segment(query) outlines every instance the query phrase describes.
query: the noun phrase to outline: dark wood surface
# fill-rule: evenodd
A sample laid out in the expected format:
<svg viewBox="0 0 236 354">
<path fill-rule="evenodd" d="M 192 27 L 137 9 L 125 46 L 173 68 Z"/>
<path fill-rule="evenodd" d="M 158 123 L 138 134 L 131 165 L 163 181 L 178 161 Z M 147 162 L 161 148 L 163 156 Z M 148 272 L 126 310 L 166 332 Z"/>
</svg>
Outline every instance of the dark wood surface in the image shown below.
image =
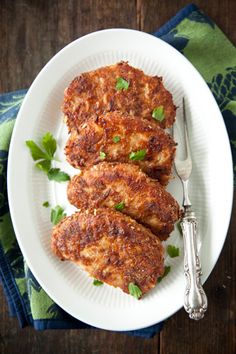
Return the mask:
<svg viewBox="0 0 236 354">
<path fill-rule="evenodd" d="M 199 322 L 190 321 L 185 312 L 181 310 L 170 318 L 166 323 L 163 331 L 152 339 L 143 339 L 101 330 L 56 330 L 37 332 L 31 328 L 20 329 L 17 320 L 9 317 L 6 301 L 0 289 L 0 353 L 71 353 L 116 354 L 120 353 L 151 354 L 219 354 L 235 354 L 235 275 L 235 243 L 232 238 L 236 236 L 236 208 L 234 208 L 227 238 L 222 252 L 215 268 L 205 285 L 209 301 L 209 309 L 204 319 Z M 183 0 L 162 0 L 158 1 L 130 0 L 99 0 L 70 1 L 0 0 L 0 36 L 1 40 L 0 53 L 0 93 L 28 87 L 41 69 L 52 56 L 71 41 L 87 33 L 104 28 L 119 27 L 139 29 L 149 32 L 153 31 L 162 25 L 188 2 Z M 222 29 L 235 45 L 236 43 L 236 1 L 196 0 L 195 3 L 203 9 Z"/>
</svg>

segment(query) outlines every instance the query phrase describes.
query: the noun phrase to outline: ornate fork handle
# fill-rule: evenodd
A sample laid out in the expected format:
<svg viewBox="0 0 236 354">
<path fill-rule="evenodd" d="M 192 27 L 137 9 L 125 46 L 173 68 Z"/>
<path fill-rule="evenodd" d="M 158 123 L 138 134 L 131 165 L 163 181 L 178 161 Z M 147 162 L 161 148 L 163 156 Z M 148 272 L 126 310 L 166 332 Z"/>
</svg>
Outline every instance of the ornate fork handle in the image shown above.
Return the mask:
<svg viewBox="0 0 236 354">
<path fill-rule="evenodd" d="M 185 310 L 189 313 L 189 317 L 192 319 L 198 320 L 204 317 L 204 314 L 207 309 L 207 298 L 202 286 L 200 276 L 202 275 L 201 266 L 197 249 L 196 237 L 197 235 L 197 223 L 194 211 L 187 210 L 183 218 L 180 223 L 183 234 L 184 242 L 184 271 L 186 278 L 187 282 L 184 300 L 184 304 Z"/>
</svg>

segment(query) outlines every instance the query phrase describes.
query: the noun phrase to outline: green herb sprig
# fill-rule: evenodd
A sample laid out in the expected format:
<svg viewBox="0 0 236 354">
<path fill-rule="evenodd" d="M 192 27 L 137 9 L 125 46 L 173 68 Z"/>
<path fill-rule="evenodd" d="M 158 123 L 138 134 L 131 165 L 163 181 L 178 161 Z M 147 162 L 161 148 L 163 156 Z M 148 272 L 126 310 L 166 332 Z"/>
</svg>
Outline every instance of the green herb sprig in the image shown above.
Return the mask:
<svg viewBox="0 0 236 354">
<path fill-rule="evenodd" d="M 116 85 L 115 87 L 117 91 L 123 90 L 127 90 L 129 87 L 129 82 L 123 78 L 122 77 L 118 77 L 116 81 Z"/>
<path fill-rule="evenodd" d="M 167 276 L 171 269 L 171 266 L 165 266 L 164 272 L 162 276 L 157 279 L 157 282 L 160 283 L 161 282 L 163 278 Z"/>
<path fill-rule="evenodd" d="M 57 182 L 62 182 L 70 180 L 70 176 L 66 173 L 62 171 L 58 168 L 52 168 L 48 171 L 47 175 L 49 180 L 55 180 Z"/>
<path fill-rule="evenodd" d="M 172 258 L 178 257 L 179 255 L 179 248 L 174 246 L 175 245 L 168 245 L 167 247 L 167 251 L 168 255 Z"/>
<path fill-rule="evenodd" d="M 143 160 L 145 159 L 146 153 L 147 152 L 146 149 L 142 149 L 144 150 L 139 150 L 135 152 L 131 152 L 129 156 L 130 160 L 134 161 Z"/>
<path fill-rule="evenodd" d="M 94 279 L 93 282 L 94 287 L 95 286 L 99 286 L 103 285 L 103 282 L 97 279 Z"/>
<path fill-rule="evenodd" d="M 181 221 L 178 221 L 176 224 L 177 229 L 179 232 L 181 236 L 182 234 Z"/>
<path fill-rule="evenodd" d="M 142 296 L 142 292 L 140 288 L 132 282 L 130 284 L 129 282 L 128 288 L 130 295 L 131 295 L 137 299 L 138 299 Z"/>
<path fill-rule="evenodd" d="M 124 209 L 125 205 L 125 203 L 123 202 L 121 202 L 115 205 L 115 209 L 118 211 L 122 211 Z"/>
<path fill-rule="evenodd" d="M 120 142 L 121 139 L 120 136 L 114 136 L 113 138 L 113 142 L 116 143 Z"/>
<path fill-rule="evenodd" d="M 153 118 L 158 121 L 162 122 L 164 120 L 165 116 L 164 111 L 164 107 L 162 106 L 161 106 L 154 108 L 154 109 L 152 113 L 152 118 Z"/>
<path fill-rule="evenodd" d="M 66 218 L 66 213 L 65 213 L 63 208 L 59 205 L 55 206 L 57 207 L 51 209 L 51 221 L 53 225 L 55 225 L 59 223 L 65 216 Z"/>
<path fill-rule="evenodd" d="M 47 132 L 41 139 L 41 146 L 37 145 L 33 140 L 26 140 L 26 144 L 30 151 L 32 157 L 34 161 L 37 161 L 35 165 L 37 168 L 41 170 L 47 174 L 49 180 L 54 180 L 58 182 L 62 182 L 70 180 L 69 175 L 62 171 L 58 168 L 51 168 L 51 164 L 54 159 L 55 161 L 54 155 L 56 151 L 57 147 L 57 143 L 55 139 L 51 133 Z"/>
<path fill-rule="evenodd" d="M 100 151 L 100 155 L 99 156 L 101 160 L 104 160 L 106 157 L 106 153 L 102 151 Z"/>
</svg>

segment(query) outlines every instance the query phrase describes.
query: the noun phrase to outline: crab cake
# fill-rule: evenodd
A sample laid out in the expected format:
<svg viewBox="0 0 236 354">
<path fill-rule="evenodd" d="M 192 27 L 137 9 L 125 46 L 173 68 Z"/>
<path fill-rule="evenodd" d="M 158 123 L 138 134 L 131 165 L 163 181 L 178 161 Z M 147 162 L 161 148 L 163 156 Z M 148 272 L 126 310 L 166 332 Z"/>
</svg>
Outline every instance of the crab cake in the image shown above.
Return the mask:
<svg viewBox="0 0 236 354">
<path fill-rule="evenodd" d="M 105 207 L 118 210 L 128 215 L 140 223 L 147 227 L 162 240 L 167 238 L 174 228 L 174 224 L 179 218 L 180 209 L 176 201 L 157 181 L 150 178 L 143 173 L 138 166 L 120 163 L 114 164 L 104 162 L 97 165 L 83 170 L 81 174 L 73 177 L 68 186 L 67 192 L 68 200 L 76 207 L 80 209 L 91 207 L 96 208 Z"/>
<path fill-rule="evenodd" d="M 125 162 L 138 165 L 142 170 L 150 176 L 159 180 L 163 185 L 167 184 L 171 175 L 173 161 L 175 155 L 176 145 L 171 136 L 152 121 L 148 122 L 144 119 L 115 111 L 107 113 L 98 117 L 92 118 L 82 125 L 79 135 L 76 130 L 73 130 L 67 143 L 65 149 L 67 160 L 73 167 L 77 168 L 86 167 L 97 164 L 103 160 L 110 162 Z"/>
<path fill-rule="evenodd" d="M 143 295 L 153 288 L 156 284 L 159 277 L 163 275 L 164 269 L 164 251 L 160 240 L 147 229 L 129 217 L 113 210 L 104 208 L 95 210 L 85 210 L 63 219 L 59 224 L 54 227 L 51 242 L 51 246 L 54 253 L 62 260 L 69 260 L 79 265 L 93 277 L 112 286 L 121 288 L 124 292 L 129 293 L 129 285 L 134 284 L 139 287 Z"/>
<path fill-rule="evenodd" d="M 147 76 L 143 71 L 131 66 L 126 62 L 121 62 L 117 64 L 100 68 L 99 69 L 81 74 L 72 81 L 65 91 L 62 109 L 64 113 L 66 122 L 70 132 L 73 128 L 79 130 L 81 125 L 93 114 L 100 115 L 106 112 L 118 110 L 124 113 L 128 113 L 137 117 L 144 118 L 154 122 L 163 128 L 171 127 L 175 119 L 176 109 L 171 94 L 164 86 L 161 77 L 155 76 Z"/>
</svg>

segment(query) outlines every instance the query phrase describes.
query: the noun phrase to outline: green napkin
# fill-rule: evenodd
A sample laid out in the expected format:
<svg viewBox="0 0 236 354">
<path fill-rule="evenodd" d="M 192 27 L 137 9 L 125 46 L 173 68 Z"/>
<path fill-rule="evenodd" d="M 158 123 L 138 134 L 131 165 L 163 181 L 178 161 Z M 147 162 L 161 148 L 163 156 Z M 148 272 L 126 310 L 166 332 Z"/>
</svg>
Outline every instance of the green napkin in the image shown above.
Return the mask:
<svg viewBox="0 0 236 354">
<path fill-rule="evenodd" d="M 185 8 L 164 26 L 158 30 L 155 34 L 156 35 L 170 44 L 180 51 L 191 62 L 204 78 L 212 92 L 218 104 L 224 119 L 230 140 L 234 165 L 234 173 L 236 166 L 236 48 L 219 28 L 209 17 L 204 14 L 194 5 L 190 5 Z M 183 12 L 187 15 L 183 18 Z M 234 185 L 236 181 L 234 175 Z"/>
</svg>

